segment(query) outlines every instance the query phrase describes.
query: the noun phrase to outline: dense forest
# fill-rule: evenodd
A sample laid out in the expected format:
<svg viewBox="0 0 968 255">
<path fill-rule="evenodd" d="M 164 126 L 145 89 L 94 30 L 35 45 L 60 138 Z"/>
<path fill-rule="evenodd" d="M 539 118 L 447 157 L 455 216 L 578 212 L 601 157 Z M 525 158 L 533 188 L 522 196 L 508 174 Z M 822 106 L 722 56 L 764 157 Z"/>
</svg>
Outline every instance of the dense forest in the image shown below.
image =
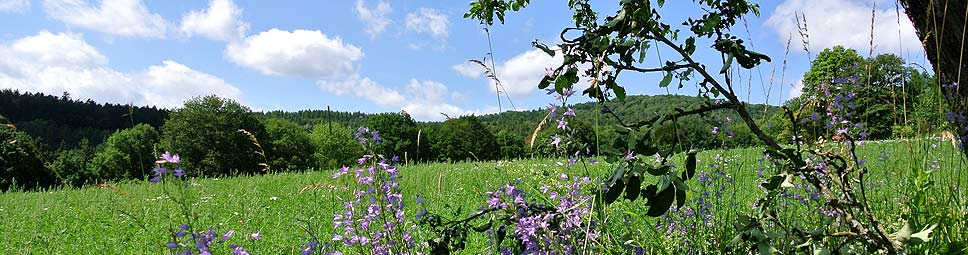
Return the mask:
<svg viewBox="0 0 968 255">
<path fill-rule="evenodd" d="M 405 162 L 422 162 L 512 159 L 530 157 L 569 157 L 551 146 L 554 139 L 591 154 L 597 154 L 600 147 L 622 147 L 628 134 L 643 126 L 654 126 L 646 136 L 667 147 L 656 150 L 665 153 L 695 149 L 731 148 L 761 145 L 738 116 L 725 108 L 701 116 L 675 117 L 677 113 L 718 105 L 719 99 L 678 95 L 634 96 L 600 103 L 592 102 L 479 116 L 461 116 L 438 122 L 417 122 L 407 112 L 370 114 L 318 110 L 255 112 L 234 101 L 213 96 L 198 97 L 173 110 L 98 103 L 73 99 L 67 94 L 55 96 L 4 89 L 0 94 L 0 137 L 4 141 L 0 146 L 0 189 L 44 187 L 57 184 L 79 186 L 108 181 L 149 178 L 156 155 L 166 151 L 182 154 L 185 165 L 201 176 L 212 176 L 335 168 L 354 161 L 364 150 L 356 141 L 365 128 L 378 131 L 382 143 L 373 152 Z M 803 95 L 788 101 L 782 107 L 758 104 L 745 105 L 752 118 L 766 128 L 765 132 L 779 141 L 794 142 L 791 125 L 807 126 L 809 132 L 795 135 L 812 138 L 833 136 L 832 123 L 817 123 L 819 106 L 830 100 L 847 103 L 850 118 L 869 140 L 910 137 L 916 134 L 932 134 L 947 129 L 944 118 L 947 107 L 940 98 L 934 77 L 907 64 L 893 54 L 864 58 L 852 50 L 835 46 L 820 53 L 804 77 Z M 834 90 L 865 96 L 858 100 L 827 97 Z M 557 119 L 564 114 L 575 114 L 574 118 L 563 126 Z M 558 137 L 562 128 L 574 130 L 568 137 Z M 853 77 L 845 81 L 832 81 L 830 77 Z M 831 82 L 850 86 L 829 87 Z"/>
</svg>

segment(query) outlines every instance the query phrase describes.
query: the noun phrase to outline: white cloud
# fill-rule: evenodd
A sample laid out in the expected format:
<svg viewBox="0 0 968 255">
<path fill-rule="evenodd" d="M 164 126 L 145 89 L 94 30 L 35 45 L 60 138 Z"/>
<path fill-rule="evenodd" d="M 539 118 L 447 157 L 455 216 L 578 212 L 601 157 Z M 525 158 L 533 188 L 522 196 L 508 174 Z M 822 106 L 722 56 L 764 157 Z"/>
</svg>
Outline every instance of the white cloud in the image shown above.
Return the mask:
<svg viewBox="0 0 968 255">
<path fill-rule="evenodd" d="M 198 35 L 217 41 L 235 41 L 244 37 L 247 30 L 250 24 L 240 21 L 242 10 L 231 0 L 212 0 L 207 9 L 192 11 L 182 17 L 180 28 L 181 32 L 189 36 Z"/>
<path fill-rule="evenodd" d="M 435 119 L 440 119 L 445 117 L 441 114 L 445 114 L 451 117 L 456 117 L 460 115 L 472 113 L 451 104 L 447 103 L 445 99 L 448 95 L 448 89 L 444 84 L 430 80 L 420 81 L 415 79 L 411 79 L 405 90 L 408 97 L 407 103 L 401 109 L 418 118 Z"/>
<path fill-rule="evenodd" d="M 381 34 L 392 21 L 387 16 L 392 10 L 389 3 L 382 1 L 373 9 L 367 8 L 364 4 L 363 0 L 357 0 L 355 10 L 358 17 L 366 25 L 365 32 L 369 34 L 374 38 Z"/>
<path fill-rule="evenodd" d="M 791 99 L 798 97 L 802 95 L 804 86 L 802 79 L 798 79 L 794 84 L 791 84 L 791 89 L 792 90 L 788 91 L 787 98 L 788 100 Z"/>
<path fill-rule="evenodd" d="M 212 75 L 196 71 L 176 62 L 168 60 L 139 72 L 131 73 L 123 73 L 107 67 L 108 59 L 82 40 L 81 36 L 61 33 L 56 35 L 43 30 L 36 35 L 22 38 L 8 45 L 0 44 L 0 83 L 6 88 L 57 95 L 66 91 L 76 98 L 115 103 L 132 103 L 138 105 L 155 105 L 161 107 L 176 107 L 181 105 L 183 101 L 195 96 L 214 94 L 232 99 L 239 100 L 242 94 L 240 90 Z"/>
<path fill-rule="evenodd" d="M 61 21 L 69 25 L 97 31 L 102 33 L 129 37 L 164 38 L 169 25 L 167 21 L 159 15 L 149 12 L 143 2 L 139 0 L 102 0 L 99 6 L 92 6 L 82 0 L 44 0 L 45 11 L 53 18 Z"/>
<path fill-rule="evenodd" d="M 435 9 L 425 8 L 421 8 L 416 11 L 409 13 L 406 18 L 405 25 L 407 30 L 415 32 L 419 34 L 428 34 L 439 39 L 446 39 L 450 33 L 448 31 L 450 23 L 446 15 Z"/>
<path fill-rule="evenodd" d="M 814 55 L 823 49 L 839 45 L 865 52 L 870 49 L 871 31 L 871 15 L 873 6 L 870 1 L 854 0 L 786 0 L 775 9 L 764 25 L 774 30 L 779 36 L 781 41 L 785 42 L 788 36 L 796 36 L 795 41 L 799 38 L 795 17 L 797 13 L 805 15 L 809 36 L 809 48 Z M 875 53 L 901 53 L 905 50 L 913 50 L 919 53 L 923 50 L 911 22 L 901 9 L 900 18 L 893 4 L 882 1 L 876 7 L 874 25 L 874 33 Z"/>
<path fill-rule="evenodd" d="M 173 106 L 181 105 L 185 100 L 195 96 L 203 95 L 216 94 L 223 97 L 239 100 L 242 94 L 241 90 L 212 75 L 193 70 L 186 66 L 170 60 L 164 60 L 161 66 L 151 66 L 144 72 L 135 76 L 135 80 L 143 85 L 140 92 L 143 101 L 155 104 Z"/>
<path fill-rule="evenodd" d="M 12 12 L 19 13 L 24 11 L 30 8 L 30 0 L 0 0 L 0 12 Z"/>
<path fill-rule="evenodd" d="M 543 77 L 547 75 L 546 68 L 557 68 L 562 64 L 563 60 L 560 50 L 554 57 L 550 56 L 540 49 L 534 49 L 517 55 L 503 62 L 499 63 L 496 67 L 497 76 L 501 82 L 500 88 L 496 87 L 494 81 L 488 78 L 487 88 L 492 92 L 496 94 L 498 89 L 512 97 L 525 97 L 530 95 L 537 89 L 537 85 Z M 452 66 L 454 70 L 463 76 L 474 79 L 483 77 L 485 69 L 478 64 L 468 62 Z M 581 90 L 590 86 L 589 82 L 581 76 L 579 81 L 575 86 L 575 90 Z M 578 69 L 585 70 L 591 67 L 586 64 L 581 64 Z"/>
<path fill-rule="evenodd" d="M 355 65 L 363 56 L 362 50 L 354 45 L 344 43 L 339 37 L 331 38 L 317 30 L 296 30 L 291 32 L 275 29 L 247 37 L 241 42 L 228 44 L 225 54 L 227 58 L 239 65 L 256 70 L 267 75 L 283 75 L 310 78 L 322 78 L 346 76 L 354 73 Z"/>
<path fill-rule="evenodd" d="M 41 31 L 36 35 L 23 38 L 16 41 L 9 47 L 10 53 L 17 53 L 10 58 L 18 57 L 31 61 L 23 63 L 34 65 L 30 68 L 37 68 L 46 66 L 78 67 L 83 68 L 106 65 L 108 61 L 106 57 L 101 54 L 93 47 L 82 40 L 79 35 L 67 34 L 53 34 L 47 31 Z"/>
<path fill-rule="evenodd" d="M 345 79 L 327 80 L 321 80 L 316 83 L 321 89 L 339 96 L 351 95 L 363 98 L 380 106 L 385 107 L 392 107 L 401 105 L 406 101 L 403 95 L 396 90 L 384 87 L 367 77 L 360 78 L 358 74 Z"/>
<path fill-rule="evenodd" d="M 561 54 L 556 54 L 553 58 L 539 49 L 534 49 L 518 55 L 504 62 L 497 66 L 497 75 L 500 80 L 504 90 L 508 95 L 520 97 L 529 95 L 536 89 L 539 82 L 546 74 L 546 68 L 554 68 L 560 66 L 563 61 Z M 493 80 L 488 84 L 492 92 L 496 92 Z"/>
<path fill-rule="evenodd" d="M 468 61 L 466 62 L 452 66 L 452 67 L 456 72 L 465 77 L 476 79 L 482 77 L 484 73 L 484 68 L 477 63 L 472 62 Z"/>
<path fill-rule="evenodd" d="M 316 83 L 322 90 L 338 96 L 350 95 L 367 100 L 382 107 L 397 108 L 407 112 L 417 119 L 426 120 L 439 120 L 444 118 L 443 113 L 453 117 L 474 112 L 464 110 L 447 102 L 447 98 L 454 96 L 443 83 L 428 80 L 422 81 L 411 79 L 408 84 L 401 89 L 387 88 L 368 78 L 355 75 L 345 79 L 337 79 L 321 80 Z"/>
</svg>

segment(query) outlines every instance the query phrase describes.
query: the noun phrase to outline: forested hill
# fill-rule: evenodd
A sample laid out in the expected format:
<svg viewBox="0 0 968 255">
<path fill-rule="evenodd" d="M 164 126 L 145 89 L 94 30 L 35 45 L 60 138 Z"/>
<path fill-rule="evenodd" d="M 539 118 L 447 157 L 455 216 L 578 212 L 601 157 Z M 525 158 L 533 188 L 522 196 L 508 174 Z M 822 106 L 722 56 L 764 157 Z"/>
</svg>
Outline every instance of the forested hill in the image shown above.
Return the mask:
<svg viewBox="0 0 968 255">
<path fill-rule="evenodd" d="M 7 119 L 0 122 L 15 124 L 17 128 L 42 141 L 50 149 L 55 150 L 62 146 L 75 147 L 83 140 L 87 140 L 90 144 L 96 146 L 114 131 L 145 123 L 159 130 L 169 114 L 169 110 L 150 107 L 109 104 L 99 104 L 89 100 L 84 101 L 73 99 L 68 95 L 57 96 L 3 89 L 0 93 L 0 115 Z M 613 126 L 618 122 L 608 114 L 595 114 L 607 108 L 624 118 L 627 123 L 653 118 L 661 114 L 672 113 L 677 107 L 686 110 L 698 107 L 707 99 L 696 97 L 676 95 L 659 95 L 657 96 L 628 96 L 624 102 L 613 101 L 606 103 L 604 107 L 591 102 L 581 103 L 571 106 L 576 110 L 578 117 L 586 126 L 594 123 L 597 117 L 599 126 Z M 279 118 L 289 120 L 307 129 L 332 122 L 344 127 L 353 128 L 366 125 L 371 114 L 360 112 L 346 112 L 323 110 L 302 110 L 293 112 L 281 111 L 258 112 L 252 113 L 262 118 Z M 523 111 L 509 111 L 497 114 L 490 114 L 479 116 L 483 124 L 495 133 L 502 131 L 511 133 L 518 137 L 529 138 L 537 125 L 547 114 L 546 108 Z M 738 119 L 725 111 L 711 114 L 709 118 L 685 120 L 683 123 L 698 130 L 708 129 L 714 117 Z M 765 111 L 775 111 L 775 107 L 752 103 L 748 108 L 755 119 L 762 119 Z M 419 125 L 427 127 L 439 127 L 443 122 L 424 122 Z"/>
<path fill-rule="evenodd" d="M 373 115 L 361 112 L 345 112 L 325 110 L 302 110 L 293 112 L 281 111 L 258 112 L 255 114 L 270 118 L 279 118 L 288 120 L 305 127 L 311 127 L 316 125 L 325 124 L 331 122 L 338 123 L 346 127 L 358 127 L 366 125 L 367 117 Z"/>
<path fill-rule="evenodd" d="M 5 119 L 0 121 L 5 124 L 12 123 L 20 130 L 34 137 L 38 138 L 51 149 L 55 149 L 61 146 L 74 147 L 84 140 L 94 144 L 100 143 L 108 136 L 116 130 L 127 128 L 143 123 L 159 129 L 169 114 L 169 110 L 153 107 L 133 106 L 107 103 L 100 104 L 90 100 L 83 101 L 70 98 L 69 93 L 59 96 L 47 95 L 40 93 L 21 92 L 9 89 L 2 89 L 0 93 L 0 115 Z"/>
<path fill-rule="evenodd" d="M 641 95 L 627 96 L 624 102 L 614 101 L 607 102 L 604 106 L 592 102 L 580 103 L 571 106 L 576 112 L 578 118 L 589 123 L 595 123 L 597 117 L 599 126 L 613 126 L 619 123 L 610 114 L 604 113 L 607 108 L 623 118 L 622 121 L 626 123 L 633 123 L 654 118 L 663 114 L 674 113 L 676 108 L 687 110 L 699 108 L 707 99 L 698 97 L 677 95 L 659 95 L 653 96 Z M 548 112 L 546 108 L 524 111 L 510 111 L 497 114 L 491 114 L 480 116 L 482 121 L 488 126 L 495 130 L 505 130 L 524 137 L 528 137 Z M 753 118 L 759 120 L 766 118 L 780 108 L 762 104 L 750 104 L 747 108 Z M 732 119 L 738 119 L 737 115 L 727 110 L 719 110 L 708 115 L 707 121 L 711 122 L 717 117 L 724 119 L 728 116 Z M 707 129 L 709 124 L 702 127 Z"/>
</svg>

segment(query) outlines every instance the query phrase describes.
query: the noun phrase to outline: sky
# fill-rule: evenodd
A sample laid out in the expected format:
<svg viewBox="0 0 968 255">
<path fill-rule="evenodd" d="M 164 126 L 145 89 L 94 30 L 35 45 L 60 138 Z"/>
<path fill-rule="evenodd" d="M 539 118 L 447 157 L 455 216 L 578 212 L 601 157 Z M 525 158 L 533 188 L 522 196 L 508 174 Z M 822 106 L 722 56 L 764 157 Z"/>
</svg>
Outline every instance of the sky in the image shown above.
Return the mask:
<svg viewBox="0 0 968 255">
<path fill-rule="evenodd" d="M 188 0 L 156 1 L 128 0 L 0 0 L 0 88 L 60 95 L 67 91 L 73 98 L 103 102 L 176 108 L 189 98 L 213 94 L 238 101 L 256 111 L 322 109 L 369 112 L 407 112 L 417 120 L 432 121 L 465 114 L 483 114 L 512 110 L 528 110 L 544 107 L 555 100 L 535 87 L 547 68 L 556 66 L 562 62 L 530 46 L 535 39 L 550 45 L 558 43 L 560 30 L 573 24 L 565 1 L 534 1 L 522 11 L 508 14 L 505 24 L 496 24 L 485 33 L 483 24 L 463 17 L 470 1 L 335 0 L 325 1 Z M 799 94 L 800 79 L 809 68 L 810 59 L 825 48 L 843 44 L 867 57 L 874 34 L 874 54 L 891 53 L 930 69 L 910 21 L 893 0 L 806 0 L 752 1 L 760 5 L 760 16 L 749 16 L 732 33 L 748 42 L 748 47 L 772 57 L 773 61 L 752 70 L 734 72 L 740 97 L 754 103 L 779 104 Z M 662 74 L 633 74 L 619 80 L 631 94 L 673 94 L 696 95 L 695 82 L 687 82 L 682 90 L 658 88 Z M 703 12 L 693 1 L 669 1 L 660 11 L 665 22 L 674 25 Z M 492 61 L 502 85 L 500 101 L 494 85 L 471 59 Z M 591 1 L 602 16 L 616 12 L 618 0 Z M 709 64 L 720 61 L 711 49 L 701 47 L 696 58 Z M 796 13 L 805 16 L 808 31 L 806 40 L 797 32 Z M 659 52 L 641 65 L 659 65 L 662 56 L 671 57 L 673 52 Z"/>
</svg>

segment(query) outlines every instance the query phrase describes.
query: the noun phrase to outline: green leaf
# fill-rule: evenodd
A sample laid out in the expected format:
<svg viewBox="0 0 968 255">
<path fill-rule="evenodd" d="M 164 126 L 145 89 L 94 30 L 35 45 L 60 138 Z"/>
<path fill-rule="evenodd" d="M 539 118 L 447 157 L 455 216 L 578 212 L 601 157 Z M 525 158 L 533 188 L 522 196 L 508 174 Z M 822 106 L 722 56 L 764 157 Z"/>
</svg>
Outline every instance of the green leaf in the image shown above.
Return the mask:
<svg viewBox="0 0 968 255">
<path fill-rule="evenodd" d="M 757 247 L 761 255 L 771 255 L 779 251 L 770 245 L 768 242 L 762 241 L 757 244 Z"/>
<path fill-rule="evenodd" d="M 813 254 L 816 255 L 828 255 L 830 254 L 829 250 L 823 247 L 815 247 L 813 251 Z"/>
<path fill-rule="evenodd" d="M 918 244 L 927 242 L 933 239 L 929 237 L 929 236 L 933 230 L 937 227 L 937 223 L 923 229 L 919 232 L 915 233 L 910 236 L 910 242 L 913 244 Z"/>
<path fill-rule="evenodd" d="M 685 203 L 687 199 L 687 195 L 686 190 L 678 187 L 676 189 L 676 198 L 677 208 L 681 208 Z"/>
<path fill-rule="evenodd" d="M 612 89 L 614 92 L 616 97 L 620 102 L 625 100 L 627 96 L 626 91 L 623 87 L 615 85 Z"/>
<path fill-rule="evenodd" d="M 667 71 L 666 74 L 660 82 L 659 87 L 665 88 L 666 87 L 671 83 L 672 79 L 672 73 L 671 71 Z"/>
<path fill-rule="evenodd" d="M 539 89 L 544 89 L 548 87 L 550 85 L 551 81 L 551 77 L 545 75 L 539 83 L 538 86 Z"/>
<path fill-rule="evenodd" d="M 473 230 L 477 232 L 484 232 L 491 228 L 492 224 L 492 221 L 488 221 L 488 222 L 484 224 L 479 226 L 473 227 Z"/>
<path fill-rule="evenodd" d="M 644 155 L 653 155 L 658 152 L 658 148 L 652 144 L 647 133 L 646 134 L 640 135 L 636 141 L 634 148 L 637 154 Z"/>
<path fill-rule="evenodd" d="M 775 190 L 780 187 L 781 183 L 783 183 L 785 179 L 782 175 L 776 175 L 771 177 L 761 184 L 761 186 L 765 189 L 769 191 L 771 191 Z"/>
<path fill-rule="evenodd" d="M 650 205 L 646 215 L 653 217 L 657 217 L 662 215 L 668 211 L 675 200 L 676 196 L 676 190 L 673 188 L 667 188 L 654 195 L 656 196 L 650 198 Z"/>
<path fill-rule="evenodd" d="M 795 186 L 793 183 L 793 175 L 791 174 L 785 174 L 785 176 L 784 180 L 781 184 L 780 187 L 785 188 L 794 188 Z"/>
<path fill-rule="evenodd" d="M 729 53 L 727 58 L 723 66 L 720 71 L 721 74 L 725 74 L 728 70 L 730 67 L 734 57 L 735 56 L 731 53 Z"/>
<path fill-rule="evenodd" d="M 934 230 L 937 225 L 938 224 L 934 224 L 923 229 L 917 233 L 913 233 L 909 222 L 906 221 L 902 228 L 898 232 L 894 233 L 895 239 L 903 244 L 911 243 L 909 244 L 918 244 L 930 241 L 932 238 L 929 237 L 930 233 Z"/>
<path fill-rule="evenodd" d="M 606 28 L 612 28 L 623 22 L 626 16 L 626 11 L 623 9 L 611 20 L 607 23 L 605 25 Z"/>
<path fill-rule="evenodd" d="M 695 173 L 696 173 L 697 161 L 696 156 L 698 151 L 696 150 L 691 150 L 687 153 L 686 162 L 686 168 L 684 172 L 683 173 L 683 179 L 688 180 L 694 177 Z"/>
<path fill-rule="evenodd" d="M 690 37 L 686 39 L 685 43 L 685 47 L 684 49 L 687 54 L 688 52 L 688 55 L 692 55 L 695 51 L 696 50 L 695 39 L 694 37 Z"/>
<path fill-rule="evenodd" d="M 641 178 L 638 176 L 631 176 L 626 184 L 625 193 L 625 198 L 633 201 L 637 199 L 641 190 Z"/>
<path fill-rule="evenodd" d="M 572 85 L 571 84 L 565 76 L 560 76 L 556 79 L 555 84 L 555 91 L 560 94 L 563 94 L 564 89 L 569 87 Z"/>
<path fill-rule="evenodd" d="M 706 21 L 703 28 L 703 32 L 707 33 L 712 32 L 715 28 L 721 22 L 721 18 L 719 14 L 717 13 L 712 13 L 708 19 Z"/>
<path fill-rule="evenodd" d="M 605 202 L 606 204 L 610 204 L 617 200 L 618 198 L 622 193 L 622 192 L 625 187 L 624 182 L 620 181 L 617 181 L 609 187 L 607 192 L 605 195 Z"/>
<path fill-rule="evenodd" d="M 646 169 L 649 174 L 655 176 L 661 176 L 667 174 L 671 169 L 671 167 L 667 165 L 662 165 L 664 166 L 654 167 L 647 167 Z"/>
</svg>

